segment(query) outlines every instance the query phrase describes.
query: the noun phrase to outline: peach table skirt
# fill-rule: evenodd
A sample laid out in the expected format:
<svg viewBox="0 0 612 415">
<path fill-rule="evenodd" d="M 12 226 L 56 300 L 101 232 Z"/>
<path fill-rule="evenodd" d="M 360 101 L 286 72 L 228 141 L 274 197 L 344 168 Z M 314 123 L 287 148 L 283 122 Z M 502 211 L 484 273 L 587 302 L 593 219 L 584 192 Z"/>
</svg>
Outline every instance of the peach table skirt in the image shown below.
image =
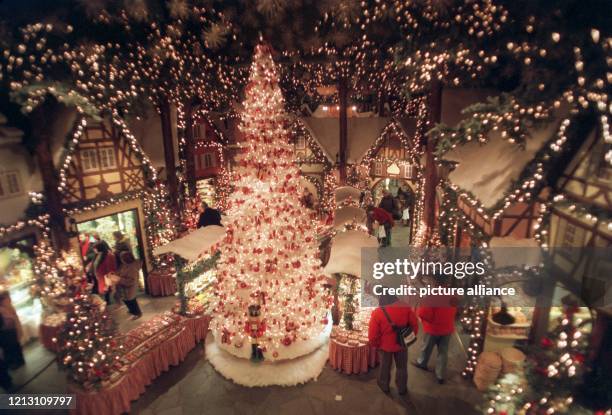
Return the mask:
<svg viewBox="0 0 612 415">
<path fill-rule="evenodd" d="M 356 346 L 350 346 L 347 344 L 337 342 L 334 338 L 329 340 L 329 361 L 332 368 L 339 371 L 349 374 L 367 373 L 370 367 L 374 367 L 378 364 L 379 358 L 375 348 L 370 346 L 369 343 L 363 344 Z"/>
<path fill-rule="evenodd" d="M 148 275 L 147 280 L 148 291 L 149 295 L 154 296 L 170 296 L 175 294 L 177 290 L 176 280 L 173 274 L 164 273 L 160 273 L 153 271 Z"/>
<path fill-rule="evenodd" d="M 198 342 L 197 338 L 202 339 L 206 336 L 210 319 L 209 315 L 192 318 L 184 318 L 182 330 L 166 341 L 151 349 L 148 353 L 132 364 L 123 377 L 110 386 L 93 391 L 85 391 L 73 384 L 69 386 L 69 391 L 76 394 L 76 408 L 71 410 L 71 414 L 86 415 L 117 415 L 130 412 L 131 403 L 144 393 L 146 386 L 150 385 L 160 374 L 181 363 Z"/>
<path fill-rule="evenodd" d="M 39 340 L 42 345 L 48 350 L 54 352 L 58 352 L 58 344 L 53 342 L 53 338 L 58 336 L 61 326 L 52 326 L 41 324 L 39 327 Z"/>
</svg>

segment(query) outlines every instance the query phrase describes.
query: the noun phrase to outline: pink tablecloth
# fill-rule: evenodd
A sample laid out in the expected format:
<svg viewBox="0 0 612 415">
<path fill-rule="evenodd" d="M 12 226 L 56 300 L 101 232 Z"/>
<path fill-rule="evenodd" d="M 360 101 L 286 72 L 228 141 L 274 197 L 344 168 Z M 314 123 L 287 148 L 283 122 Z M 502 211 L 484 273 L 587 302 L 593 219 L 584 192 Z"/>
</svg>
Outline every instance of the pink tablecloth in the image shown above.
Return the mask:
<svg viewBox="0 0 612 415">
<path fill-rule="evenodd" d="M 153 270 L 147 277 L 147 281 L 148 291 L 149 295 L 154 296 L 167 296 L 174 295 L 177 290 L 176 281 L 173 273 L 167 272 L 160 272 Z"/>
<path fill-rule="evenodd" d="M 329 363 L 333 369 L 349 374 L 367 373 L 370 367 L 375 367 L 378 363 L 378 354 L 376 348 L 372 347 L 368 344 L 361 344 L 357 346 L 350 346 L 347 344 L 337 342 L 334 338 L 329 340 Z"/>
<path fill-rule="evenodd" d="M 58 344 L 53 342 L 53 338 L 57 337 L 59 333 L 61 326 L 53 326 L 42 324 L 39 327 L 39 339 L 42 345 L 48 350 L 53 352 L 57 352 L 58 348 Z"/>
<path fill-rule="evenodd" d="M 76 385 L 69 385 L 69 393 L 76 393 L 77 407 L 70 413 L 81 415 L 117 415 L 130 412 L 131 402 L 135 400 L 145 392 L 145 388 L 149 385 L 163 372 L 183 361 L 189 352 L 196 346 L 198 337 L 205 338 L 210 318 L 206 316 L 192 318 L 185 318 L 182 322 L 183 327 L 177 334 L 153 348 L 146 354 L 129 367 L 124 376 L 111 385 L 94 391 L 85 391 Z"/>
<path fill-rule="evenodd" d="M 209 325 L 211 318 L 209 315 L 200 315 L 202 316 L 190 317 L 185 318 L 185 324 L 191 331 L 193 333 L 195 342 L 198 343 L 206 338 L 208 331 Z"/>
</svg>

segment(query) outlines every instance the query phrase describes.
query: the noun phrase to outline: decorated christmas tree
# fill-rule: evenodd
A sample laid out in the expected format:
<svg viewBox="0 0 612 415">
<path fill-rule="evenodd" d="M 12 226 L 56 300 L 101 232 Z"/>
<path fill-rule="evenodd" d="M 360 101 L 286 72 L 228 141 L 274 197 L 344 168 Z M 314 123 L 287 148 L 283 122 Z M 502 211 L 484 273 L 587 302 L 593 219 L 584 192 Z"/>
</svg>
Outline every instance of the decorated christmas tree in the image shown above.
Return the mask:
<svg viewBox="0 0 612 415">
<path fill-rule="evenodd" d="M 565 305 L 558 324 L 547 336 L 542 339 L 540 347 L 534 352 L 535 356 L 532 369 L 526 374 L 533 397 L 524 407 L 527 414 L 539 414 L 564 413 L 573 414 L 584 413 L 583 409 L 578 406 L 574 395 L 578 392 L 583 382 L 584 375 L 588 368 L 585 362 L 588 345 L 588 335 L 585 331 L 585 326 L 591 323 L 576 316 L 578 309 L 575 305 Z"/>
<path fill-rule="evenodd" d="M 212 327 L 216 341 L 220 348 L 236 356 L 256 361 L 290 359 L 313 351 L 309 344 L 323 332 L 327 324 L 327 312 L 330 305 L 330 296 L 323 286 L 326 279 L 321 272 L 317 241 L 314 234 L 316 219 L 313 211 L 302 208 L 299 199 L 303 191 L 298 168 L 293 161 L 293 150 L 289 143 L 290 133 L 288 120 L 284 110 L 284 100 L 278 84 L 278 75 L 268 46 L 260 45 L 256 48 L 245 98 L 240 129 L 243 135 L 243 151 L 236 159 L 237 167 L 234 178 L 234 190 L 228 201 L 227 236 L 220 245 L 221 255 L 218 266 L 216 292 L 217 302 Z"/>
<path fill-rule="evenodd" d="M 60 261 L 61 273 L 66 279 L 67 293 L 70 300 L 66 321 L 56 340 L 59 346 L 58 360 L 61 366 L 68 371 L 69 380 L 87 389 L 103 386 L 110 378 L 113 373 L 118 373 L 120 347 L 114 338 L 115 331 L 115 325 L 113 321 L 101 308 L 100 302 L 94 302 L 94 296 L 90 294 L 83 284 L 83 272 L 72 260 Z"/>
</svg>

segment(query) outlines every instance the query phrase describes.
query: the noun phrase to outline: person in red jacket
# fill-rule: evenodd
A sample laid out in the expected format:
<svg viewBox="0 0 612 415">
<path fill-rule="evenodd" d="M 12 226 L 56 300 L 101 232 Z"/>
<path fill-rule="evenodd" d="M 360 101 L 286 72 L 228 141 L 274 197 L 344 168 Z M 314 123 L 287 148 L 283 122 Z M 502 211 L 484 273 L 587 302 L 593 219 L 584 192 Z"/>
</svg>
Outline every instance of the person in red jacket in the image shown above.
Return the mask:
<svg viewBox="0 0 612 415">
<path fill-rule="evenodd" d="M 378 222 L 378 224 L 384 227 L 385 232 L 385 236 L 382 242 L 382 246 L 389 246 L 391 242 L 391 230 L 394 225 L 394 221 L 392 215 L 384 209 L 376 207 L 370 206 L 367 211 L 368 212 L 369 220 Z"/>
<path fill-rule="evenodd" d="M 395 326 L 406 326 L 410 325 L 415 335 L 418 333 L 418 321 L 416 316 L 411 307 L 398 301 L 397 297 L 393 296 L 387 296 L 385 297 L 380 297 L 380 306 L 372 312 L 369 323 L 368 337 L 371 346 L 375 347 L 380 350 L 381 364 L 377 382 L 379 386 L 384 393 L 389 393 L 390 389 L 390 379 L 392 360 L 395 360 L 396 372 L 396 385 L 398 389 L 398 393 L 403 396 L 407 391 L 407 349 L 400 347 L 397 341 L 397 335 L 391 326 L 382 308 L 384 308 Z"/>
<path fill-rule="evenodd" d="M 96 276 L 98 290 L 100 295 L 104 295 L 105 300 L 108 306 L 111 301 L 110 297 L 111 293 L 110 288 L 106 285 L 105 278 L 108 274 L 117 272 L 116 260 L 114 255 L 108 244 L 103 240 L 101 240 L 94 245 L 94 249 L 96 256 L 92 264 L 92 268 Z"/>
<path fill-rule="evenodd" d="M 446 376 L 449 343 L 452 335 L 455 330 L 455 318 L 457 311 L 456 302 L 456 298 L 437 298 L 425 300 L 425 305 L 418 307 L 417 313 L 423 325 L 424 339 L 420 355 L 413 364 L 420 369 L 427 370 L 427 365 L 434 347 L 437 346 L 437 354 L 435 370 L 435 374 L 439 384 L 443 384 Z"/>
</svg>

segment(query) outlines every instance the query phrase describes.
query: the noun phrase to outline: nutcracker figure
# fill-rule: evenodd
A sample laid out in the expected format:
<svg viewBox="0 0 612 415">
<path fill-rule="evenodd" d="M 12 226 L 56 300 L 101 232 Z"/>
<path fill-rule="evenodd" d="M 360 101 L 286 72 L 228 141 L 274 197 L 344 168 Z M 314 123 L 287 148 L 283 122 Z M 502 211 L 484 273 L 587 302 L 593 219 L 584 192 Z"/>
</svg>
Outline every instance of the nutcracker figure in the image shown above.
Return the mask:
<svg viewBox="0 0 612 415">
<path fill-rule="evenodd" d="M 259 304 L 255 304 L 248 307 L 249 317 L 246 324 L 245 330 L 251 339 L 252 353 L 250 360 L 254 362 L 260 362 L 264 360 L 263 352 L 258 343 L 258 338 L 262 337 L 265 331 L 265 321 L 260 318 L 260 310 L 261 306 Z"/>
</svg>

